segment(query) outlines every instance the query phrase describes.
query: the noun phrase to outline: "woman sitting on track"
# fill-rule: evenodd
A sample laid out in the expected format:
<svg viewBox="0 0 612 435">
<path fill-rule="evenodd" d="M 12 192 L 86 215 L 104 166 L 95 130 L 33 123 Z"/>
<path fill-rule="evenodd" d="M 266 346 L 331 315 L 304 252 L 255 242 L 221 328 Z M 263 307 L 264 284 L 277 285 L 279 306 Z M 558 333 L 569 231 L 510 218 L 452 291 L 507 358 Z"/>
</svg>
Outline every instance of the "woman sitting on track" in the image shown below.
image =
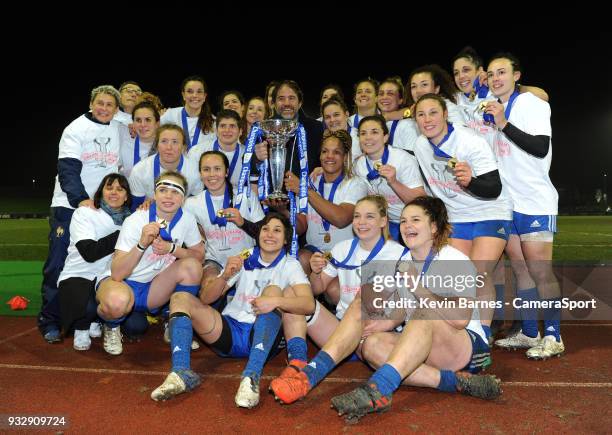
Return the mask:
<svg viewBox="0 0 612 435">
<path fill-rule="evenodd" d="M 266 361 L 279 347 L 282 311 L 302 316 L 313 313 L 315 306 L 309 282 L 297 260 L 286 254 L 292 239 L 292 230 L 288 219 L 280 214 L 272 212 L 263 219 L 257 239 L 257 247 L 246 252 L 250 255 L 245 259 L 241 256 L 229 257 L 224 269 L 208 287 L 206 297 L 211 300 L 217 299 L 235 285 L 237 292 L 221 313 L 191 294 L 177 292 L 170 300 L 170 329 L 172 356 L 172 368 L 164 383 L 152 392 L 151 398 L 156 401 L 165 400 L 195 388 L 201 383 L 200 376 L 190 368 L 190 345 L 194 331 L 221 357 L 248 358 L 235 399 L 236 406 L 252 408 L 259 403 L 259 380 Z"/>
<path fill-rule="evenodd" d="M 487 399 L 495 398 L 501 393 L 498 380 L 493 376 L 470 376 L 481 370 L 482 364 L 490 352 L 476 310 L 447 308 L 417 308 L 411 315 L 402 333 L 390 332 L 371 333 L 362 321 L 363 308 L 357 305 L 357 298 L 323 349 L 304 369 L 284 378 L 273 381 L 272 388 L 276 396 L 285 402 L 297 400 L 302 397 L 331 371 L 337 362 L 341 361 L 359 347 L 365 360 L 375 367 L 380 367 L 367 383 L 352 392 L 332 399 L 332 406 L 349 418 L 358 418 L 369 412 L 387 411 L 391 404 L 391 395 L 405 377 L 407 385 L 426 386 L 450 392 L 459 391 L 466 394 Z M 413 278 L 448 274 L 449 269 L 462 275 L 472 275 L 476 271 L 467 256 L 447 244 L 450 227 L 443 201 L 434 198 L 420 197 L 408 204 L 402 212 L 401 233 L 404 241 L 410 250 L 405 257 L 410 262 L 400 263 L 402 272 L 406 270 L 403 266 L 408 265 L 407 271 Z M 399 301 L 418 300 L 424 298 L 437 301 L 456 299 L 457 293 L 472 300 L 475 289 L 439 289 L 433 286 L 435 293 L 419 284 L 412 294 L 404 293 Z M 384 320 L 366 320 L 366 324 L 400 324 L 405 314 Z M 414 260 L 421 271 L 417 272 L 415 265 L 409 260 Z M 464 369 L 471 373 L 455 373 Z M 361 299 L 366 300 L 369 295 L 363 294 Z"/>
<path fill-rule="evenodd" d="M 102 276 L 97 292 L 98 308 L 98 315 L 106 321 L 104 333 L 104 348 L 109 354 L 118 355 L 122 353 L 121 333 L 119 327 L 125 316 L 134 310 L 156 312 L 158 308 L 167 303 L 173 291 L 186 292 L 197 295 L 199 291 L 202 272 L 201 264 L 204 253 L 204 248 L 195 219 L 190 213 L 182 210 L 187 184 L 185 178 L 177 172 L 167 172 L 157 179 L 155 185 L 155 201 L 148 210 L 138 210 L 124 221 L 116 246 L 112 262 Z"/>
<path fill-rule="evenodd" d="M 97 276 L 102 273 L 114 250 L 124 219 L 129 216 L 131 199 L 128 181 L 123 175 L 112 173 L 105 176 L 94 195 L 94 208 L 80 207 L 75 210 L 70 226 L 70 244 L 65 264 L 58 281 L 61 321 L 64 334 L 68 334 L 74 327 L 74 349 L 81 351 L 88 350 L 91 345 L 90 337 L 101 337 L 100 324 L 95 322 L 96 312 L 94 284 Z"/>
<path fill-rule="evenodd" d="M 457 392 L 485 399 L 493 399 L 501 394 L 500 381 L 493 375 L 473 375 L 481 371 L 490 352 L 480 321 L 477 308 L 455 308 L 449 305 L 442 308 L 415 308 L 401 334 L 392 332 L 369 335 L 363 345 L 362 352 L 369 364 L 378 369 L 366 383 L 349 393 L 332 398 L 332 405 L 341 415 L 346 414 L 348 419 L 357 419 L 370 412 L 382 412 L 389 409 L 393 392 L 403 383 L 408 385 L 434 388 L 448 392 Z M 416 301 L 427 299 L 438 302 L 463 298 L 468 303 L 475 300 L 475 288 L 466 285 L 464 290 L 456 284 L 453 289 L 437 286 L 435 277 L 451 275 L 455 278 L 466 278 L 475 274 L 475 269 L 469 258 L 448 244 L 450 229 L 445 206 L 439 198 L 421 197 L 408 204 L 402 212 L 401 233 L 404 241 L 410 250 L 406 257 L 407 262 L 400 263 L 398 269 L 414 279 L 421 277 L 421 282 L 409 289 L 411 294 L 405 293 L 404 298 Z M 346 327 L 349 336 L 335 338 L 338 343 L 359 342 L 358 323 L 351 329 Z M 426 276 L 434 277 L 430 290 L 423 285 Z"/>
</svg>

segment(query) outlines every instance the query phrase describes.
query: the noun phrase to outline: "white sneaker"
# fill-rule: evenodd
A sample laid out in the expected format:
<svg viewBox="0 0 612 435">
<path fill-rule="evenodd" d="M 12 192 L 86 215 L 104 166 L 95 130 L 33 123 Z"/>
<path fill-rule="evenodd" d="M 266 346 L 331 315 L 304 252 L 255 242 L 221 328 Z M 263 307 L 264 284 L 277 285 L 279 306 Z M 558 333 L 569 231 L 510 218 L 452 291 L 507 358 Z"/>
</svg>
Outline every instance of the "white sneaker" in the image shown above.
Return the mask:
<svg viewBox="0 0 612 435">
<path fill-rule="evenodd" d="M 509 349 L 531 348 L 538 345 L 541 341 L 541 337 L 539 331 L 536 337 L 529 337 L 522 333 L 522 329 L 517 332 L 503 339 L 499 339 L 495 341 L 495 345 L 502 348 Z"/>
<path fill-rule="evenodd" d="M 186 391 L 186 384 L 177 373 L 171 372 L 167 377 L 164 382 L 151 393 L 151 398 L 156 401 L 162 400 L 166 400 L 173 397 Z"/>
<path fill-rule="evenodd" d="M 105 325 L 104 328 L 104 332 L 103 345 L 106 352 L 112 355 L 120 355 L 123 349 L 122 346 L 122 335 L 120 330 L 120 326 L 114 327 L 116 328 L 111 328 Z"/>
<path fill-rule="evenodd" d="M 248 408 L 250 409 L 254 407 L 259 403 L 260 395 L 259 389 L 259 385 L 253 382 L 252 378 L 248 377 L 244 377 L 241 382 L 239 388 L 235 397 L 235 402 L 238 407 Z"/>
<path fill-rule="evenodd" d="M 539 344 L 527 350 L 526 356 L 531 359 L 541 360 L 550 358 L 554 356 L 560 356 L 564 353 L 565 347 L 561 338 L 559 342 L 557 342 L 555 337 L 551 335 L 547 335 L 541 340 Z"/>
<path fill-rule="evenodd" d="M 164 322 L 164 333 L 163 338 L 165 343 L 170 343 L 169 322 Z M 193 339 L 191 345 L 191 349 L 193 350 L 197 350 L 201 347 L 200 346 L 199 342 L 195 339 Z"/>
<path fill-rule="evenodd" d="M 102 335 L 102 329 L 100 323 L 96 322 L 92 322 L 90 325 L 88 333 L 91 338 L 100 338 Z"/>
<path fill-rule="evenodd" d="M 91 345 L 91 339 L 88 330 L 75 330 L 74 332 L 73 349 L 80 351 L 85 351 L 90 349 Z"/>
</svg>

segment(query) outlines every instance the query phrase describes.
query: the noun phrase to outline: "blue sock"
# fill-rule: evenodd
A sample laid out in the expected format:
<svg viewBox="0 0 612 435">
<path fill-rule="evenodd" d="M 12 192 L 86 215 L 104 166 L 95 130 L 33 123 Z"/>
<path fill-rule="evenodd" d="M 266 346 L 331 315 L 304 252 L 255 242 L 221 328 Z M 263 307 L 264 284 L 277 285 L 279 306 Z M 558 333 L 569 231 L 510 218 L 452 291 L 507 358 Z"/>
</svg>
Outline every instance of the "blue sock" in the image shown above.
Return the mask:
<svg viewBox="0 0 612 435">
<path fill-rule="evenodd" d="M 117 319 L 109 320 L 103 319 L 105 323 L 105 325 L 109 327 L 109 328 L 113 328 L 113 329 L 119 326 L 126 318 L 126 316 L 124 316 Z"/>
<path fill-rule="evenodd" d="M 169 322 L 170 340 L 170 345 L 172 356 L 172 371 L 190 369 L 190 359 L 191 345 L 193 337 L 193 332 L 192 321 L 190 317 L 186 315 L 181 315 L 179 316 L 171 317 Z"/>
<path fill-rule="evenodd" d="M 491 337 L 491 329 L 490 327 L 485 325 L 481 325 L 485 333 L 487 340 Z"/>
<path fill-rule="evenodd" d="M 536 337 L 538 333 L 538 310 L 535 308 L 521 308 L 522 328 L 522 333 L 529 337 Z M 531 288 L 529 289 L 517 291 L 517 297 L 522 299 L 523 302 L 534 301 L 539 301 L 539 296 L 536 288 Z"/>
<path fill-rule="evenodd" d="M 402 380 L 401 376 L 394 367 L 388 364 L 385 364 L 372 375 L 368 381 L 368 383 L 374 383 L 382 395 L 387 396 L 391 395 L 400 385 Z"/>
<path fill-rule="evenodd" d="M 440 370 L 440 382 L 437 388 L 441 391 L 448 392 L 458 392 L 456 387 L 457 383 L 457 379 L 454 371 L 446 370 Z"/>
<path fill-rule="evenodd" d="M 174 292 L 187 292 L 195 296 L 197 296 L 200 290 L 200 286 L 199 284 L 193 285 L 188 285 L 176 284 Z"/>
<path fill-rule="evenodd" d="M 276 311 L 258 315 L 253 327 L 253 337 L 248 362 L 242 374 L 243 377 L 251 377 L 256 384 L 258 382 L 265 363 L 280 329 L 282 321 L 281 317 Z"/>
<path fill-rule="evenodd" d="M 320 382 L 332 371 L 336 364 L 330 355 L 323 351 L 320 351 L 315 357 L 302 371 L 307 375 L 311 388 L 315 386 Z"/>
<path fill-rule="evenodd" d="M 560 331 L 561 309 L 554 307 L 544 309 L 544 336 L 551 335 L 555 337 L 557 342 L 561 341 L 560 340 Z M 562 298 L 557 297 L 556 298 L 546 299 L 543 301 L 560 303 Z"/>
<path fill-rule="evenodd" d="M 505 285 L 501 284 L 495 284 L 496 300 L 497 304 L 494 313 L 494 319 L 497 320 L 503 321 L 505 316 L 504 314 L 505 290 Z"/>
<path fill-rule="evenodd" d="M 307 344 L 305 339 L 301 337 L 292 337 L 287 343 L 287 352 L 289 361 L 296 359 L 302 361 L 308 361 L 307 352 Z"/>
</svg>

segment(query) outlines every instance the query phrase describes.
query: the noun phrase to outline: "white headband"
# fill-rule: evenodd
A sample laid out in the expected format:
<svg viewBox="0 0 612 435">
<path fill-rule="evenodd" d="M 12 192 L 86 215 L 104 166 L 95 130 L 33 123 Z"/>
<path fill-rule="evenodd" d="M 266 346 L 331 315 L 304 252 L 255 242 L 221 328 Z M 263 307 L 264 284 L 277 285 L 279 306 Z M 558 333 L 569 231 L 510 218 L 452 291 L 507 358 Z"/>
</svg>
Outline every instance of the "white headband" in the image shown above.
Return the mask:
<svg viewBox="0 0 612 435">
<path fill-rule="evenodd" d="M 170 179 L 165 179 L 158 181 L 155 186 L 155 190 L 162 186 L 172 189 L 179 192 L 180 193 L 184 196 L 185 196 L 185 191 L 184 187 L 180 184 Z"/>
</svg>

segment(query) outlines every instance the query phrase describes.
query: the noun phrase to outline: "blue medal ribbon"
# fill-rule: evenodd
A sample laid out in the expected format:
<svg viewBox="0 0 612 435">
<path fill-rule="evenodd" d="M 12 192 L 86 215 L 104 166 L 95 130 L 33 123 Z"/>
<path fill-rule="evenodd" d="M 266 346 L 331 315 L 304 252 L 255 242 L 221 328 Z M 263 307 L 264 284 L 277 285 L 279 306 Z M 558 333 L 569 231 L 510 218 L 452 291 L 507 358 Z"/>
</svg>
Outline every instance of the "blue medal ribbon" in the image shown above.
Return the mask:
<svg viewBox="0 0 612 435">
<path fill-rule="evenodd" d="M 155 156 L 153 165 L 154 173 L 154 182 L 159 177 L 161 170 L 160 156 L 158 152 Z M 180 161 L 178 166 L 176 170 L 177 172 L 181 172 L 184 161 L 184 157 L 181 153 Z"/>
<path fill-rule="evenodd" d="M 438 145 L 434 144 L 429 138 L 428 141 L 432 147 L 435 155 L 438 157 L 449 159 L 453 157 L 449 155 L 440 149 L 441 146 L 446 142 L 447 142 L 454 130 L 454 128 L 452 124 L 447 122 L 448 130 L 447 134 L 446 134 Z"/>
<path fill-rule="evenodd" d="M 208 216 L 210 221 L 213 225 L 226 226 L 227 222 L 226 218 L 217 216 L 216 211 L 213 204 L 211 196 L 208 190 L 204 190 Z M 226 186 L 225 191 L 223 199 L 223 204 L 222 208 L 225 209 L 230 207 L 230 200 L 229 189 L 227 185 Z"/>
<path fill-rule="evenodd" d="M 193 139 L 189 139 L 189 131 L 187 119 L 187 110 L 183 107 L 181 114 L 182 122 L 182 126 L 187 138 L 188 150 L 193 146 L 198 143 L 199 137 L 201 130 L 199 124 L 200 123 L 196 124 L 196 128 L 194 132 Z"/>
<path fill-rule="evenodd" d="M 353 123 L 353 127 L 357 129 L 358 129 L 359 125 L 359 116 L 357 112 L 354 117 Z M 349 131 L 350 133 L 350 130 Z"/>
<path fill-rule="evenodd" d="M 237 143 L 235 149 L 234 154 L 230 163 L 229 172 L 229 176 L 227 177 L 231 180 L 234 171 L 237 164 L 240 152 L 240 145 L 241 144 Z M 225 151 L 221 149 L 221 148 L 217 139 L 215 141 L 213 145 L 213 150 L 223 152 L 225 155 Z"/>
<path fill-rule="evenodd" d="M 511 112 L 515 100 L 519 95 L 519 93 L 516 89 L 511 95 L 509 99 L 504 113 L 505 115 L 506 120 L 510 120 L 509 119 Z"/>
<path fill-rule="evenodd" d="M 159 234 L 162 239 L 169 242 L 173 242 L 171 234 L 172 229 L 174 228 L 181 218 L 183 214 L 182 208 L 179 207 L 169 225 L 165 228 L 160 228 L 160 232 Z M 156 204 L 152 203 L 149 208 L 149 223 L 157 221 Z"/>
<path fill-rule="evenodd" d="M 138 134 L 135 139 L 134 146 L 133 162 L 133 166 L 135 166 L 140 160 L 140 140 Z"/>
<path fill-rule="evenodd" d="M 395 120 L 391 122 L 393 123 L 392 124 L 390 129 L 388 145 L 393 145 L 393 143 L 395 132 L 399 122 L 399 120 Z"/>
<path fill-rule="evenodd" d="M 424 276 L 427 272 L 435 256 L 435 253 L 433 247 L 432 247 L 425 260 L 423 266 L 421 273 Z"/>
<path fill-rule="evenodd" d="M 244 261 L 243 265 L 244 269 L 249 271 L 257 269 L 269 269 L 275 267 L 285 256 L 287 252 L 283 248 L 275 259 L 270 265 L 266 266 L 262 265 L 259 261 L 260 255 L 260 249 L 257 245 L 253 250 L 252 254 Z"/>
<path fill-rule="evenodd" d="M 476 95 L 479 99 L 485 99 L 489 92 L 489 88 L 485 85 L 480 83 L 479 77 L 478 76 L 474 79 L 473 84 L 473 89 Z M 469 98 L 471 93 L 464 93 L 465 96 Z"/>
<path fill-rule="evenodd" d="M 370 182 L 371 181 L 380 177 L 378 170 L 377 170 L 371 166 L 369 162 L 369 158 L 366 158 L 365 160 L 368 172 L 367 174 L 367 178 Z M 386 165 L 388 161 L 389 157 L 389 147 L 385 146 L 381 161 L 383 165 Z"/>
<path fill-rule="evenodd" d="M 356 237 L 353 239 L 347 257 L 343 261 L 339 262 L 333 258 L 330 260 L 331 264 L 338 268 L 349 270 L 353 270 L 366 265 L 375 258 L 382 249 L 385 243 L 385 239 L 382 235 L 368 256 L 361 265 L 347 265 L 348 262 L 352 257 L 356 249 L 359 242 L 359 239 Z"/>
<path fill-rule="evenodd" d="M 333 203 L 334 198 L 337 188 L 344 178 L 344 174 L 342 174 L 334 180 L 330 191 L 329 198 L 325 198 L 324 191 L 325 180 L 323 174 L 320 178 L 319 182 L 318 191 L 322 198 L 332 203 Z M 329 231 L 331 224 L 321 216 L 322 220 L 322 224 L 325 231 Z"/>
</svg>

